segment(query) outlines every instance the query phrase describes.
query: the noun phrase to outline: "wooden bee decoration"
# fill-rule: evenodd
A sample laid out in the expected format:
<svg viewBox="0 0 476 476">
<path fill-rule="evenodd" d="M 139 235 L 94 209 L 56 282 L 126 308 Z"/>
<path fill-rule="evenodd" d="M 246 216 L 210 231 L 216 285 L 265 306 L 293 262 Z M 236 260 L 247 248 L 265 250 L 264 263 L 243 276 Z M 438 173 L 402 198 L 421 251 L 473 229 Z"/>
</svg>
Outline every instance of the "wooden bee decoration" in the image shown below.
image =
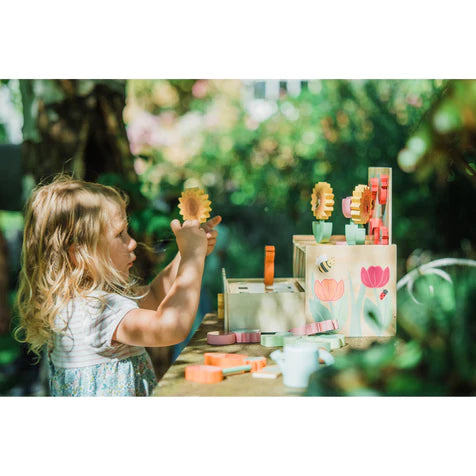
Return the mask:
<svg viewBox="0 0 476 476">
<path fill-rule="evenodd" d="M 317 258 L 316 263 L 317 266 L 319 271 L 323 273 L 328 273 L 335 263 L 335 259 L 332 257 L 328 259 L 326 255 L 322 255 Z"/>
</svg>

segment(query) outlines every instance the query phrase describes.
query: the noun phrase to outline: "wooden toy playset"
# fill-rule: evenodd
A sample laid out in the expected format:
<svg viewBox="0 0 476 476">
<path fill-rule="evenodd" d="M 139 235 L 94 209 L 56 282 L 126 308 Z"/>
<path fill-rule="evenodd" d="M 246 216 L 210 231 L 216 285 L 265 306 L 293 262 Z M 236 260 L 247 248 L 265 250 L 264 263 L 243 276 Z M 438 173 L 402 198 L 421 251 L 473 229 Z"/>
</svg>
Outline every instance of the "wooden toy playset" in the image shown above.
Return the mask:
<svg viewBox="0 0 476 476">
<path fill-rule="evenodd" d="M 263 333 L 290 332 L 296 335 L 309 335 L 338 330 L 342 335 L 354 337 L 396 335 L 396 245 L 392 244 L 392 181 L 391 168 L 370 167 L 368 171 L 368 184 L 360 184 L 355 187 L 351 196 L 342 199 L 342 212 L 349 222 L 345 227 L 345 235 L 332 235 L 333 224 L 329 220 L 334 210 L 334 193 L 329 183 L 318 182 L 312 190 L 311 208 L 316 220 L 312 224 L 313 235 L 293 235 L 293 278 L 274 278 L 274 247 L 266 247 L 264 279 L 229 279 L 223 269 L 224 299 L 224 327 L 226 332 L 247 329 L 258 329 Z"/>
<path fill-rule="evenodd" d="M 306 387 L 311 373 L 319 368 L 319 364 L 330 365 L 335 361 L 329 352 L 345 345 L 345 337 L 394 335 L 396 330 L 396 246 L 391 244 L 391 196 L 392 184 L 390 168 L 369 168 L 368 185 L 357 185 L 351 195 L 342 200 L 342 212 L 350 221 L 345 227 L 345 235 L 332 235 L 333 224 L 329 220 L 334 210 L 334 193 L 329 183 L 318 182 L 312 190 L 311 208 L 316 220 L 312 224 L 313 235 L 293 235 L 293 278 L 274 278 L 274 246 L 265 246 L 264 279 L 228 279 L 223 268 L 224 293 L 218 295 L 218 317 L 224 319 L 224 330 L 207 333 L 207 344 L 215 346 L 225 346 L 237 343 L 258 344 L 267 347 L 284 347 L 284 351 L 276 350 L 269 356 L 279 365 L 267 366 L 266 357 L 252 357 L 242 354 L 218 353 L 204 353 L 204 364 L 185 367 L 185 379 L 196 383 L 211 384 L 220 382 L 228 376 L 250 372 L 257 378 L 275 378 L 283 372 L 283 384 L 292 387 Z M 201 189 L 186 189 L 179 200 L 179 209 L 184 219 L 194 219 L 203 224 L 210 215 L 211 202 Z"/>
</svg>

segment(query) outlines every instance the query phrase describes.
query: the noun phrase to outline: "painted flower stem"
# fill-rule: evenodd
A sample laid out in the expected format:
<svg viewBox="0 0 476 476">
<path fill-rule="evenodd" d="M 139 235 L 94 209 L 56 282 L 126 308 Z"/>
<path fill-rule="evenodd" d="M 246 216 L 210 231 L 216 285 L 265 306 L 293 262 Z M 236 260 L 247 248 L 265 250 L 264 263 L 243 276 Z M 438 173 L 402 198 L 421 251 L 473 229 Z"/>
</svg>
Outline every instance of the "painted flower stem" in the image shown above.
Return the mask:
<svg viewBox="0 0 476 476">
<path fill-rule="evenodd" d="M 378 288 L 374 288 L 374 293 L 376 301 L 376 305 L 378 309 L 379 313 L 378 314 L 378 322 L 377 320 L 378 326 L 378 330 L 377 334 L 378 336 L 382 336 L 383 335 L 384 323 L 385 317 L 382 312 L 380 299 L 379 297 L 379 293 L 377 289 Z"/>
<path fill-rule="evenodd" d="M 361 314 L 363 299 L 365 292 L 365 287 L 361 284 L 357 298 L 354 301 L 354 295 L 352 283 L 351 275 L 349 272 L 349 279 L 351 302 L 351 311 L 352 315 L 351 317 L 351 321 L 350 336 L 361 336 Z"/>
</svg>

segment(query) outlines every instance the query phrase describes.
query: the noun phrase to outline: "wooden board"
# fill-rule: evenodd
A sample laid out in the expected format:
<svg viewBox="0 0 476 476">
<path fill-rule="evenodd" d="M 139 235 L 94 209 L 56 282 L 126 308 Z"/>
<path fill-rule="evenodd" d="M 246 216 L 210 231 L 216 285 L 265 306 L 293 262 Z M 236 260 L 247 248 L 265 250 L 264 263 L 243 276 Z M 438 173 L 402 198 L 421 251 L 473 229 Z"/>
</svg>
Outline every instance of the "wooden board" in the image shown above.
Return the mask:
<svg viewBox="0 0 476 476">
<path fill-rule="evenodd" d="M 272 290 L 265 288 L 263 279 L 228 279 L 223 269 L 224 297 L 224 326 L 226 331 L 231 331 L 239 329 L 258 329 L 262 332 L 274 332 L 287 331 L 292 328 L 303 326 L 306 322 L 304 311 L 305 295 L 303 287 L 293 278 L 275 278 Z"/>
<path fill-rule="evenodd" d="M 396 335 L 396 245 L 346 245 L 318 244 L 298 238 L 293 240 L 295 249 L 294 254 L 297 261 L 292 267 L 305 283 L 306 298 L 305 303 L 306 321 L 311 322 L 329 319 L 337 319 L 342 333 L 347 336 L 360 337 L 365 336 Z M 326 273 L 319 270 L 317 263 L 320 256 L 334 259 L 336 264 Z"/>
</svg>

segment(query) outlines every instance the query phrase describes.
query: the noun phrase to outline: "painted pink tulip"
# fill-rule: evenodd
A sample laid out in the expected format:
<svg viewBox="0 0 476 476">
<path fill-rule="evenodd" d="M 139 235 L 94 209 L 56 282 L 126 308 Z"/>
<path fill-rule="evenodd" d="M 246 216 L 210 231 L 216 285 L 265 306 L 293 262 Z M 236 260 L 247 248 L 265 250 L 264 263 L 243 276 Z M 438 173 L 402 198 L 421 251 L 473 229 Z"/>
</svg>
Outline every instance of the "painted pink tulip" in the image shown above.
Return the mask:
<svg viewBox="0 0 476 476">
<path fill-rule="evenodd" d="M 339 300 L 342 296 L 344 292 L 344 284 L 343 280 L 338 282 L 333 279 L 325 279 L 321 281 L 316 280 L 314 286 L 314 291 L 317 298 L 322 301 L 335 301 Z"/>
<path fill-rule="evenodd" d="M 372 288 L 377 288 L 384 287 L 388 283 L 390 275 L 389 267 L 387 267 L 383 270 L 380 266 L 371 266 L 367 269 L 361 267 L 361 280 L 363 284 L 367 287 Z"/>
</svg>

